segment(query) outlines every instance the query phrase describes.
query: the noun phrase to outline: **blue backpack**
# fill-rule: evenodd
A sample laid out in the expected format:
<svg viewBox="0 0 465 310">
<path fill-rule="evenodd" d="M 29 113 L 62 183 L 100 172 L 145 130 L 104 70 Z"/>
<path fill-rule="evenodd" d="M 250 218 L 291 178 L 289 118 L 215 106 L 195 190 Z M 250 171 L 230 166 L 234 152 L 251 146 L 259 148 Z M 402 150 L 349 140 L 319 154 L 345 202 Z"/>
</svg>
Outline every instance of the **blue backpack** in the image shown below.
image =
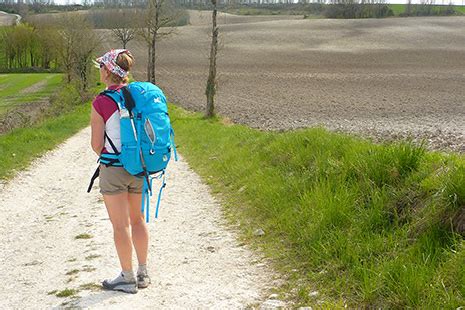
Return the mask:
<svg viewBox="0 0 465 310">
<path fill-rule="evenodd" d="M 153 178 L 162 179 L 162 185 L 159 192 L 155 215 L 157 219 L 162 191 L 165 186 L 165 170 L 171 157 L 172 150 L 177 161 L 176 147 L 174 141 L 174 133 L 168 113 L 166 99 L 161 89 L 149 82 L 133 82 L 119 90 L 106 90 L 100 94 L 106 96 L 117 104 L 120 116 L 121 153 L 119 151 L 105 132 L 105 137 L 111 145 L 114 153 L 101 155 L 99 159 L 101 164 L 109 166 L 122 166 L 132 175 L 140 177 L 144 179 L 143 183 L 141 212 L 145 214 L 146 221 L 149 222 L 149 199 L 152 194 L 152 184 Z M 92 186 L 99 173 L 98 168 L 92 178 L 88 191 L 89 193 Z"/>
</svg>

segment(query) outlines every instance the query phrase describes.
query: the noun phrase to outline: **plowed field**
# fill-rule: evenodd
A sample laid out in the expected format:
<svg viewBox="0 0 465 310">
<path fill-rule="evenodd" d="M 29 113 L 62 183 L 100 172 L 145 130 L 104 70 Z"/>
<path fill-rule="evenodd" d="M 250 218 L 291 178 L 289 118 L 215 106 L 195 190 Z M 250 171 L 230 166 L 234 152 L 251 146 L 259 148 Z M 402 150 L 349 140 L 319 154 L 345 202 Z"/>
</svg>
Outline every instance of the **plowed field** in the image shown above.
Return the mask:
<svg viewBox="0 0 465 310">
<path fill-rule="evenodd" d="M 272 17 L 281 20 L 263 21 L 258 17 L 230 17 L 220 17 L 221 49 L 218 61 L 218 81 L 217 112 L 235 121 L 259 128 L 278 130 L 322 125 L 330 129 L 356 133 L 382 140 L 410 136 L 420 139 L 425 138 L 432 148 L 465 151 L 464 126 L 465 106 L 465 17 L 403 18 L 355 20 L 306 20 L 295 17 L 278 16 Z M 160 41 L 158 47 L 158 70 L 157 83 L 164 88 L 171 100 L 193 110 L 202 111 L 205 105 L 204 91 L 208 69 L 210 27 L 205 22 L 207 12 L 190 12 L 197 15 L 192 25 L 178 28 L 175 34 Z M 136 78 L 145 80 L 146 52 L 144 41 L 132 41 L 128 46 L 136 55 L 137 65 L 134 71 Z M 117 46 L 109 37 L 105 48 Z"/>
</svg>

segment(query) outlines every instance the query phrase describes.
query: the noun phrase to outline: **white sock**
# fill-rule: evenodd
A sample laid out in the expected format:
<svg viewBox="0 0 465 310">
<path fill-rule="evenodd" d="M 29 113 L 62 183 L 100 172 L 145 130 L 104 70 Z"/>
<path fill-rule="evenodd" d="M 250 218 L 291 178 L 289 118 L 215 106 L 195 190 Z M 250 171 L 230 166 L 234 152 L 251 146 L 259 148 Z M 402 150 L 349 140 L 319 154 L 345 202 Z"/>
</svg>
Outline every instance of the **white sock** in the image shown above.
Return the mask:
<svg viewBox="0 0 465 310">
<path fill-rule="evenodd" d="M 147 265 L 145 264 L 140 264 L 138 267 L 138 269 L 137 274 L 141 274 L 146 275 L 147 273 Z"/>
<path fill-rule="evenodd" d="M 134 272 L 131 270 L 127 271 L 122 271 L 121 273 L 125 280 L 129 281 L 134 280 L 135 276 L 134 277 Z"/>
</svg>

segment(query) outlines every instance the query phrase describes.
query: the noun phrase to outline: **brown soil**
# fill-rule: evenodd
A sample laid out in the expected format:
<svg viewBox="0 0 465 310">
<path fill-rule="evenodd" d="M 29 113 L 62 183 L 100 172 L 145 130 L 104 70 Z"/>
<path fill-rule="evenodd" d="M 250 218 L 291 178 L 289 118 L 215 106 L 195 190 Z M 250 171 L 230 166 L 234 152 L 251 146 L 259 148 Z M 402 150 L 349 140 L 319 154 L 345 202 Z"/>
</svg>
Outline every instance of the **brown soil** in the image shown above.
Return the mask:
<svg viewBox="0 0 465 310">
<path fill-rule="evenodd" d="M 221 47 L 218 63 L 219 85 L 216 108 L 219 113 L 235 121 L 266 130 L 290 129 L 323 125 L 329 129 L 355 133 L 379 139 L 395 139 L 411 136 L 426 140 L 431 148 L 465 151 L 464 131 L 465 97 L 465 31 L 465 17 L 367 19 L 363 20 L 283 20 L 258 22 L 252 16 L 250 24 L 243 21 L 248 17 L 241 16 L 242 23 L 220 25 Z M 203 111 L 205 104 L 204 92 L 208 68 L 210 26 L 186 26 L 177 29 L 175 34 L 159 42 L 157 83 L 165 90 L 171 100 L 188 109 Z M 146 50 L 143 42 L 133 41 L 128 46 L 136 56 L 137 64 L 134 71 L 136 79 L 145 80 Z M 105 48 L 116 45 L 108 41 Z"/>
</svg>

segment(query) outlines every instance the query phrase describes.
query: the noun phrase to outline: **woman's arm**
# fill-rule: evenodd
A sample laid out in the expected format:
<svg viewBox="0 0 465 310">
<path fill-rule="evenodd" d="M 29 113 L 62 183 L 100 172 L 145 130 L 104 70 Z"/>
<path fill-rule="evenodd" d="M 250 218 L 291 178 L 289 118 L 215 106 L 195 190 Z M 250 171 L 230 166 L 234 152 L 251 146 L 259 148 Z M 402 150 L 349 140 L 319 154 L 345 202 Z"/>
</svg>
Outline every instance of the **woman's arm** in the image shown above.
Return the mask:
<svg viewBox="0 0 465 310">
<path fill-rule="evenodd" d="M 97 112 L 93 106 L 92 105 L 91 116 L 91 144 L 92 148 L 96 154 L 100 156 L 101 153 L 104 147 L 104 134 L 105 124 L 103 119 L 101 115 L 97 113 Z"/>
</svg>

